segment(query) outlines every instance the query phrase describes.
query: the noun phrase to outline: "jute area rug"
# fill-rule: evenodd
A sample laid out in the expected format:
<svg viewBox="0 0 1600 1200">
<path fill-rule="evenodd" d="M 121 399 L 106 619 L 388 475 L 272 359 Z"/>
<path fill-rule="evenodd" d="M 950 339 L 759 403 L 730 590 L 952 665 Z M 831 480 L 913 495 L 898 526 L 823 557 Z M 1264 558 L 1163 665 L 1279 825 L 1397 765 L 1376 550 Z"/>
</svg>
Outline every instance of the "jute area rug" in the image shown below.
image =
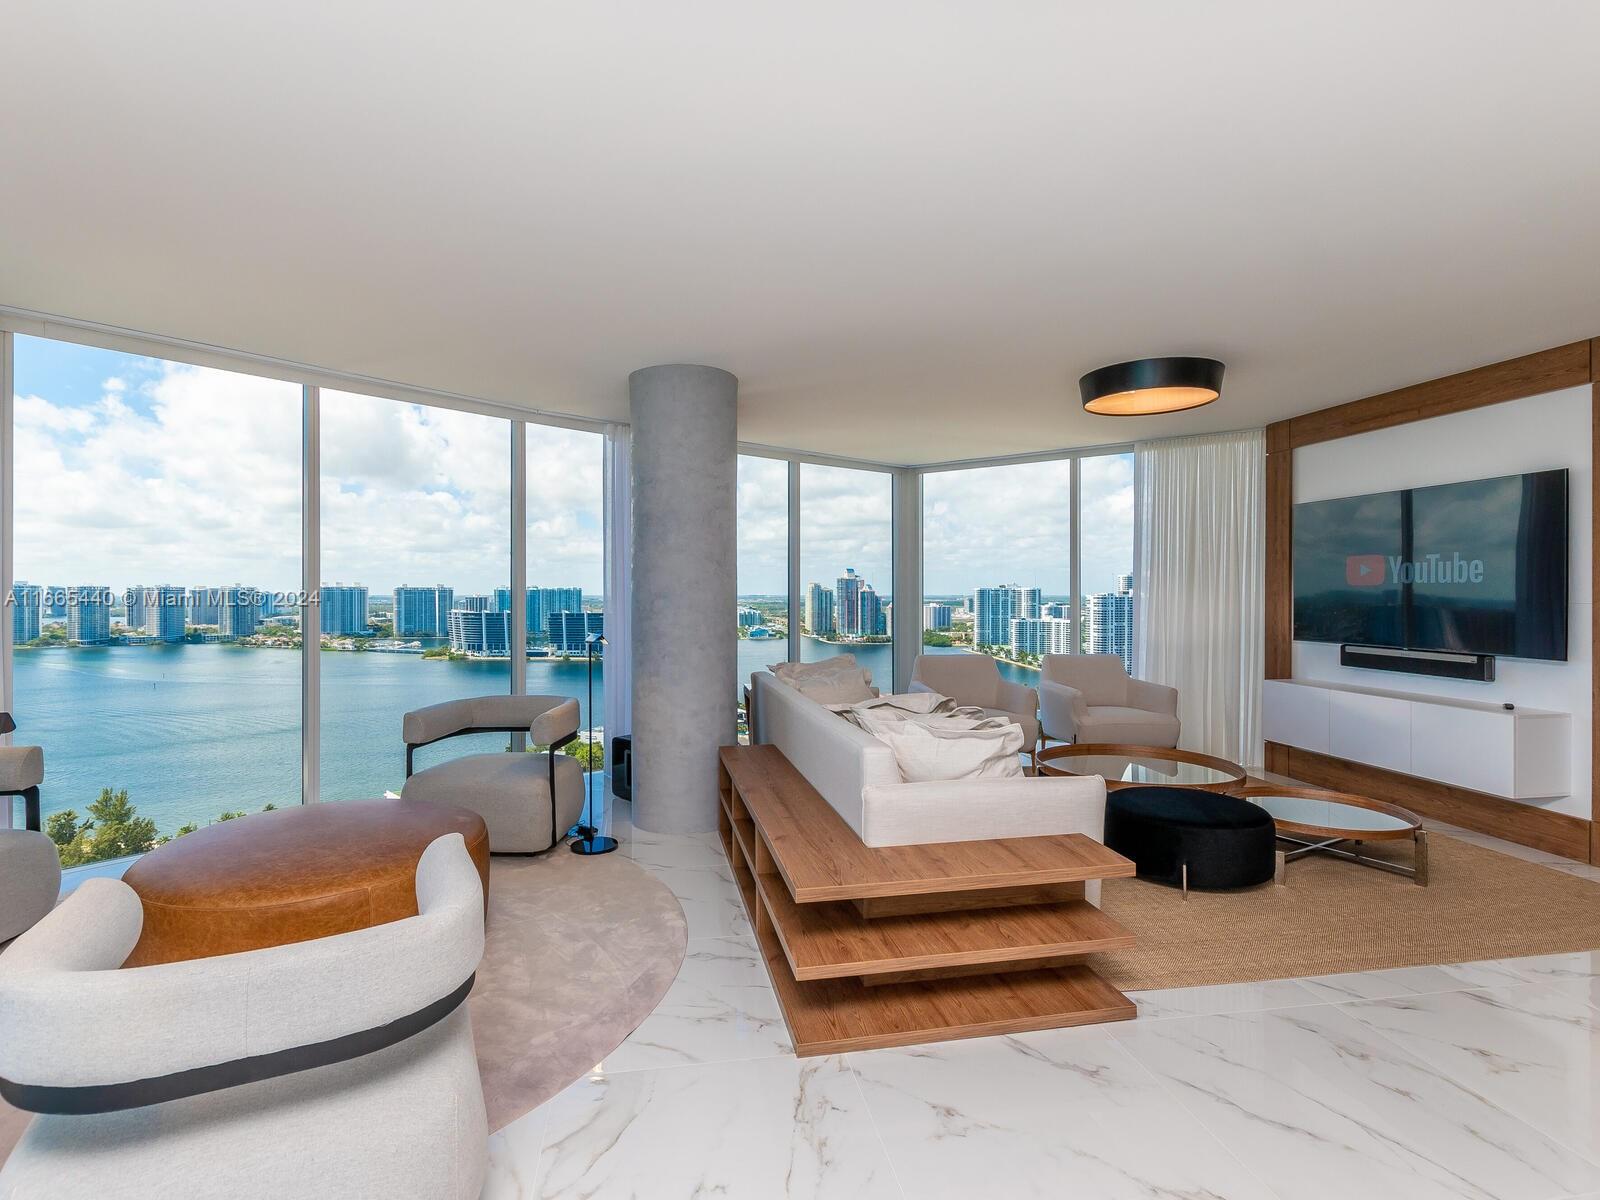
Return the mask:
<svg viewBox="0 0 1600 1200">
<path fill-rule="evenodd" d="M 1600 885 L 1435 833 L 1429 837 L 1431 879 L 1426 888 L 1393 874 L 1317 855 L 1288 864 L 1287 887 L 1269 884 L 1239 892 L 1191 892 L 1186 903 L 1178 890 L 1133 879 L 1106 881 L 1101 906 L 1137 935 L 1134 948 L 1095 957 L 1094 968 L 1122 991 L 1242 982 L 1600 949 Z M 1410 844 L 1387 850 L 1369 843 L 1364 851 L 1410 864 Z"/>
<path fill-rule="evenodd" d="M 625 1040 L 659 1002 L 678 973 L 686 950 L 686 923 L 681 907 L 672 892 L 620 852 L 587 859 L 563 850 L 531 858 L 493 857 L 485 954 L 468 1001 L 491 1131 L 500 1129 L 577 1080 Z M 5 1159 L 31 1117 L 0 1102 L 0 1163 Z"/>
</svg>

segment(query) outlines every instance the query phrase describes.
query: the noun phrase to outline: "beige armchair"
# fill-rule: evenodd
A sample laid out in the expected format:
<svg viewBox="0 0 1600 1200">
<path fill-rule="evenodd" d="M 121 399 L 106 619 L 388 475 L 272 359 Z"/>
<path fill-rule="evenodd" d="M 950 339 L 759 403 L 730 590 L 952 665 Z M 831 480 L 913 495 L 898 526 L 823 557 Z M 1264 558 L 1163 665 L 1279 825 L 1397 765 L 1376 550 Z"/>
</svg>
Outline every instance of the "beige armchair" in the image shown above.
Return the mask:
<svg viewBox="0 0 1600 1200">
<path fill-rule="evenodd" d="M 580 718 L 577 700 L 559 696 L 494 695 L 444 702 L 409 712 L 403 718 L 407 777 L 400 797 L 466 808 L 479 814 L 487 824 L 491 853 L 535 854 L 558 845 L 583 811 L 586 781 L 582 763 L 558 750 L 577 738 Z M 422 770 L 414 770 L 414 750 L 447 738 L 484 732 L 525 733 L 534 745 L 551 747 L 548 753 L 483 753 L 458 757 Z"/>
<path fill-rule="evenodd" d="M 963 653 L 943 655 L 919 655 L 915 660 L 910 687 L 912 691 L 934 692 L 952 698 L 960 705 L 979 707 L 991 715 L 1008 718 L 1023 729 L 1023 743 L 1032 762 L 1038 744 L 1040 729 L 1038 714 L 1039 697 L 1035 689 L 1006 680 L 1000 675 L 997 663 L 986 655 Z"/>
<path fill-rule="evenodd" d="M 1064 742 L 1129 744 L 1171 748 L 1177 745 L 1181 726 L 1177 714 L 1178 690 L 1129 677 L 1118 655 L 1046 655 L 1043 661 L 1039 697 L 1044 737 Z"/>
</svg>

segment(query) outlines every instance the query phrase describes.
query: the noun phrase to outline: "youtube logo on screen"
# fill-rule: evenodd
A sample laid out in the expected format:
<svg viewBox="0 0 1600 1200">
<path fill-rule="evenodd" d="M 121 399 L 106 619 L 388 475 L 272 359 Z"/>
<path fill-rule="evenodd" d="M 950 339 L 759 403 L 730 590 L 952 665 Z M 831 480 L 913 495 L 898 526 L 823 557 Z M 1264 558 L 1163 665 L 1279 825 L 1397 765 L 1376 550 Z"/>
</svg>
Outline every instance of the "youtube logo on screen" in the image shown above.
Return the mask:
<svg viewBox="0 0 1600 1200">
<path fill-rule="evenodd" d="M 1369 554 L 1348 556 L 1346 560 L 1346 583 L 1352 586 L 1379 586 L 1385 582 L 1387 573 L 1385 556 Z"/>
</svg>

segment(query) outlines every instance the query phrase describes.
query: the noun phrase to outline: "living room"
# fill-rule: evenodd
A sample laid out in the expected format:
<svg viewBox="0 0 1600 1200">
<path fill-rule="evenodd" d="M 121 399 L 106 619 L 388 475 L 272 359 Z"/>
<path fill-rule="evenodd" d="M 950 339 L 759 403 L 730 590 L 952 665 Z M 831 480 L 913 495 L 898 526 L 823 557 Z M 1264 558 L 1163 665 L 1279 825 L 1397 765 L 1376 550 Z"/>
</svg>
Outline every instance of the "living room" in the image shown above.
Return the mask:
<svg viewBox="0 0 1600 1200">
<path fill-rule="evenodd" d="M 0 694 L 0 1197 L 1229 1197 L 1455 1196 L 1592 1200 L 1600 1191 L 1600 747 L 1595 740 L 1595 449 L 1600 443 L 1599 15 L 1588 6 L 1394 5 L 778 9 L 510 6 L 59 7 L 30 1 L 8 11 L 0 163 Z"/>
</svg>

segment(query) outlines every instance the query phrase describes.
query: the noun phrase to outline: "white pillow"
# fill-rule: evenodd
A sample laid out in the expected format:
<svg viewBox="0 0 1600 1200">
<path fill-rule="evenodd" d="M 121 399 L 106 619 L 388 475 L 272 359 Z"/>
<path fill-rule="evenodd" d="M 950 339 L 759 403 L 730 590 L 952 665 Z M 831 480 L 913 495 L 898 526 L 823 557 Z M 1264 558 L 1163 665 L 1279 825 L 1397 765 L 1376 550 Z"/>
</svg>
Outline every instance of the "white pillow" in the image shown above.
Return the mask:
<svg viewBox="0 0 1600 1200">
<path fill-rule="evenodd" d="M 915 720 L 891 720 L 878 723 L 870 732 L 891 748 L 903 777 L 908 782 L 1014 778 L 1024 775 L 1018 755 L 1023 745 L 1023 729 L 1014 723 L 984 722 L 987 728 L 962 728 L 970 723 L 959 719 L 925 723 Z"/>
<path fill-rule="evenodd" d="M 850 705 L 872 698 L 872 692 L 866 672 L 859 668 L 846 667 L 835 671 L 824 673 L 808 673 L 797 678 L 786 679 L 782 681 L 811 700 L 824 705 Z"/>
<path fill-rule="evenodd" d="M 785 662 L 769 664 L 768 670 L 781 681 L 792 683 L 796 679 L 812 675 L 831 674 L 848 668 L 860 670 L 869 686 L 871 682 L 871 672 L 858 666 L 853 654 L 844 653 L 819 662 L 807 663 Z"/>
</svg>

